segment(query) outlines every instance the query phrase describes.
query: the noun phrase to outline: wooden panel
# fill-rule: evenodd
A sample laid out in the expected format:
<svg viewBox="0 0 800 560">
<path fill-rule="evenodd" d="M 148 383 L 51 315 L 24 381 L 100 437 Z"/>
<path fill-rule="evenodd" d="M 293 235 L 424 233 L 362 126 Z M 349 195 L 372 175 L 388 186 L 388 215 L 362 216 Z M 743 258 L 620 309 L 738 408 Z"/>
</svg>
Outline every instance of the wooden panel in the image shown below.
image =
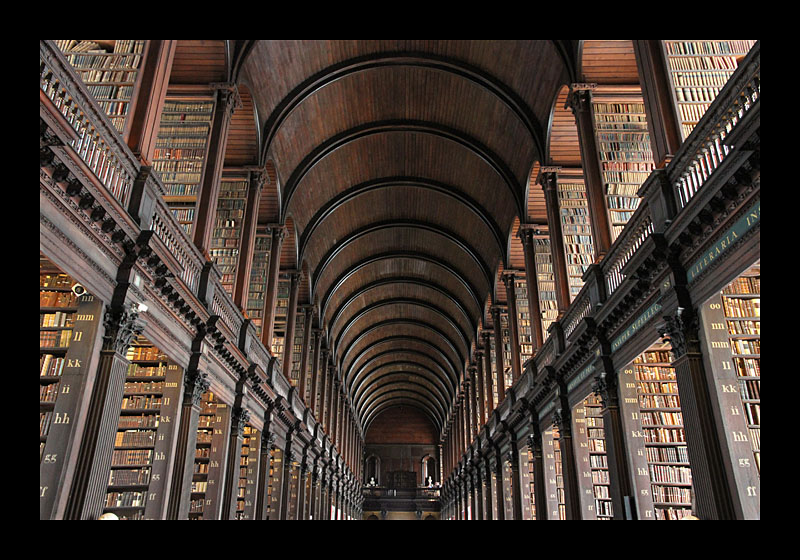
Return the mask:
<svg viewBox="0 0 800 560">
<path fill-rule="evenodd" d="M 555 102 L 549 137 L 549 160 L 552 165 L 571 166 L 581 166 L 580 146 L 575 118 L 571 109 L 565 106 L 569 89 L 565 84 L 559 92 Z"/>
<path fill-rule="evenodd" d="M 639 79 L 638 73 L 632 40 L 588 40 L 583 43 L 581 64 L 583 76 L 583 81 L 601 84 L 639 84 Z"/>
<path fill-rule="evenodd" d="M 546 213 L 545 198 L 541 185 L 536 182 L 540 171 L 540 165 L 537 161 L 532 168 L 528 183 L 527 208 L 528 223 L 542 223 L 547 221 Z"/>
<path fill-rule="evenodd" d="M 297 269 L 297 238 L 293 221 L 291 217 L 286 219 L 286 228 L 287 232 L 281 246 L 280 267 L 282 270 L 287 269 Z"/>
<path fill-rule="evenodd" d="M 225 42 L 213 40 L 179 40 L 177 45 L 170 77 L 170 84 L 204 84 L 227 81 L 227 71 L 225 49 Z"/>
<path fill-rule="evenodd" d="M 239 85 L 239 94 L 243 105 L 235 111 L 231 119 L 226 147 L 225 160 L 225 166 L 235 166 L 256 165 L 258 161 L 258 154 L 259 150 L 253 101 L 249 91 L 245 86 Z"/>
<path fill-rule="evenodd" d="M 519 219 L 515 219 L 511 232 L 509 235 L 509 265 L 511 269 L 525 269 L 524 254 L 521 240 L 518 235 L 520 222 Z"/>
<path fill-rule="evenodd" d="M 425 414 L 418 410 L 410 407 L 396 407 L 388 409 L 377 416 L 365 436 L 365 443 L 382 444 L 380 443 L 431 444 L 435 445 L 439 442 L 433 426 Z"/>
</svg>

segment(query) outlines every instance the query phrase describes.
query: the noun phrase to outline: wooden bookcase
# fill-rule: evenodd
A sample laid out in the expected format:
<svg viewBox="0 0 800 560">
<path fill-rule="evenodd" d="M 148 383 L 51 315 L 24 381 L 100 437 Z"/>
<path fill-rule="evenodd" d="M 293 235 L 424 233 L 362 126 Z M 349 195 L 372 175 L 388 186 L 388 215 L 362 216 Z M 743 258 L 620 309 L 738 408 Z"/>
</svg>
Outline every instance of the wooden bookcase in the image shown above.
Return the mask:
<svg viewBox="0 0 800 560">
<path fill-rule="evenodd" d="M 220 283 L 229 294 L 233 295 L 237 267 L 239 262 L 239 254 L 242 241 L 242 234 L 246 209 L 248 189 L 248 182 L 247 177 L 223 176 L 221 181 L 214 226 L 209 254 L 221 273 Z"/>
<path fill-rule="evenodd" d="M 760 519 L 760 262 L 756 262 L 700 307 L 703 326 L 701 338 L 704 342 L 705 365 L 714 388 L 725 439 L 734 467 L 732 471 L 744 519 Z"/>
<path fill-rule="evenodd" d="M 550 242 L 549 237 L 535 236 L 534 241 L 536 276 L 539 294 L 543 341 L 546 341 L 549 335 L 548 329 L 551 323 L 556 320 L 558 313 L 558 309 L 556 297 L 553 264 Z"/>
<path fill-rule="evenodd" d="M 108 116 L 115 128 L 121 133 L 125 130 L 125 121 L 135 89 L 146 40 L 55 40 L 56 44 L 85 84 L 88 90 L 104 113 Z"/>
<path fill-rule="evenodd" d="M 523 454 L 526 459 L 524 467 L 524 470 L 527 475 L 527 487 L 523 486 L 523 491 L 527 490 L 527 496 L 529 504 L 527 511 L 529 515 L 529 519 L 533 520 L 537 520 L 537 513 L 535 495 L 535 465 L 533 451 L 529 446 Z M 527 508 L 523 507 L 523 512 L 525 512 Z M 520 468 L 522 472 L 523 467 L 521 464 Z"/>
<path fill-rule="evenodd" d="M 159 173 L 165 189 L 164 199 L 187 234 L 191 236 L 195 215 L 195 210 L 204 168 L 214 106 L 213 98 L 185 97 L 168 96 L 164 103 L 153 159 L 153 169 Z"/>
<path fill-rule="evenodd" d="M 83 393 L 86 389 L 85 380 L 92 363 L 92 357 L 102 312 L 102 301 L 87 292 L 79 297 L 71 290 L 77 281 L 63 272 L 45 256 L 40 254 L 40 518 L 49 519 L 52 515 L 58 493 L 64 482 L 65 462 L 76 434 L 73 428 L 80 413 Z"/>
<path fill-rule="evenodd" d="M 533 337 L 526 279 L 524 273 L 516 273 L 514 283 L 516 299 L 517 321 L 519 343 L 520 355 L 520 371 L 522 371 L 524 363 L 533 356 Z"/>
<path fill-rule="evenodd" d="M 590 490 L 591 494 L 594 516 L 599 520 L 608 520 L 613 519 L 613 512 L 610 493 L 610 484 L 602 412 L 602 404 L 599 397 L 595 394 L 590 394 L 580 405 L 583 409 L 584 424 L 586 432 L 586 438 L 588 458 L 588 472 L 590 478 L 584 475 L 581 486 L 583 490 Z"/>
<path fill-rule="evenodd" d="M 750 438 L 756 469 L 760 477 L 760 265 L 758 265 L 738 278 L 723 290 L 722 298 L 734 368 L 739 385 L 739 392 Z"/>
<path fill-rule="evenodd" d="M 219 519 L 222 499 L 224 472 L 229 414 L 228 406 L 220 402 L 212 392 L 208 391 L 203 394 L 199 418 L 194 463 L 195 467 L 191 485 L 191 502 L 188 516 L 189 520 L 198 520 Z"/>
<path fill-rule="evenodd" d="M 684 429 L 675 371 L 670 362 L 670 346 L 663 344 L 656 344 L 636 358 L 632 365 L 636 388 L 638 410 L 634 411 L 638 416 L 640 430 L 632 432 L 640 436 L 647 470 L 654 517 L 661 520 L 678 519 L 692 514 L 692 476 Z M 637 454 L 636 445 L 632 445 L 629 454 L 633 459 Z"/>
<path fill-rule="evenodd" d="M 279 357 L 283 357 L 288 315 L 288 308 L 290 285 L 290 280 L 284 276 L 280 275 L 277 285 L 273 327 L 273 336 L 271 346 L 273 356 Z"/>
<path fill-rule="evenodd" d="M 637 194 L 640 187 L 655 167 L 643 99 L 639 87 L 599 86 L 592 93 L 593 121 L 600 165 L 613 242 L 638 207 L 640 200 Z"/>
<path fill-rule="evenodd" d="M 237 490 L 235 520 L 248 520 L 255 519 L 255 510 L 257 499 L 256 493 L 260 444 L 261 440 L 261 433 L 249 424 L 244 427 L 240 459 Z"/>
<path fill-rule="evenodd" d="M 168 471 L 169 457 L 171 453 L 172 432 L 180 397 L 179 388 L 182 384 L 182 369 L 170 361 L 168 357 L 145 338 L 138 336 L 129 347 L 126 356 L 130 363 L 126 375 L 124 392 L 109 475 L 104 511 L 114 513 L 121 519 L 161 519 L 164 502 L 166 481 L 170 475 Z"/>
<path fill-rule="evenodd" d="M 257 230 L 252 261 L 248 295 L 245 312 L 252 322 L 256 330 L 256 337 L 260 338 L 263 326 L 264 309 L 268 280 L 269 261 L 271 253 L 271 243 L 272 237 L 269 228 L 258 227 Z"/>
<path fill-rule="evenodd" d="M 500 313 L 500 324 L 503 349 L 502 347 L 503 370 L 502 378 L 504 383 L 504 390 L 507 391 L 513 384 L 513 377 L 511 365 L 512 354 L 511 351 L 511 342 L 509 318 L 506 310 Z"/>
<path fill-rule="evenodd" d="M 267 488 L 267 519 L 276 520 L 280 519 L 280 504 L 282 488 L 283 472 L 283 451 L 276 447 L 272 447 L 270 454 L 270 459 L 269 478 Z"/>
<path fill-rule="evenodd" d="M 673 91 L 673 95 L 683 139 L 686 139 L 737 67 L 740 59 L 746 55 L 755 43 L 755 40 L 664 40 L 663 45 Z"/>
<path fill-rule="evenodd" d="M 574 299 L 580 291 L 583 285 L 582 277 L 588 266 L 594 262 L 594 250 L 591 225 L 589 214 L 587 195 L 582 175 L 570 175 L 559 172 L 557 185 L 560 215 L 570 296 L 570 302 Z"/>
<path fill-rule="evenodd" d="M 300 381 L 300 369 L 302 358 L 302 346 L 305 327 L 305 313 L 297 312 L 295 320 L 295 329 L 292 347 L 290 377 L 289 381 L 294 387 L 299 387 Z"/>
<path fill-rule="evenodd" d="M 547 520 L 566 520 L 566 513 L 564 487 L 562 467 L 559 430 L 557 426 L 551 426 L 542 433 L 543 454 L 547 501 Z"/>
<path fill-rule="evenodd" d="M 495 408 L 499 405 L 498 394 L 498 377 L 496 355 L 496 347 L 495 336 L 490 336 L 490 346 L 489 350 L 491 359 L 491 371 L 492 387 L 493 401 Z"/>
</svg>

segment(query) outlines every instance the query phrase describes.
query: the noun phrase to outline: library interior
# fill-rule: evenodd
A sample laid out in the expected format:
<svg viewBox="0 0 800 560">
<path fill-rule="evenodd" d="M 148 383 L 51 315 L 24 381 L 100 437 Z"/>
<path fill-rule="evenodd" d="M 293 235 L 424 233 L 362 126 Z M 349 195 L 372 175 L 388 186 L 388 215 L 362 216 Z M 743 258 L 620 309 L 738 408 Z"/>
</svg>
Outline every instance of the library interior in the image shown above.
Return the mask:
<svg viewBox="0 0 800 560">
<path fill-rule="evenodd" d="M 760 42 L 756 40 L 40 40 L 40 520 L 760 520 Z"/>
</svg>

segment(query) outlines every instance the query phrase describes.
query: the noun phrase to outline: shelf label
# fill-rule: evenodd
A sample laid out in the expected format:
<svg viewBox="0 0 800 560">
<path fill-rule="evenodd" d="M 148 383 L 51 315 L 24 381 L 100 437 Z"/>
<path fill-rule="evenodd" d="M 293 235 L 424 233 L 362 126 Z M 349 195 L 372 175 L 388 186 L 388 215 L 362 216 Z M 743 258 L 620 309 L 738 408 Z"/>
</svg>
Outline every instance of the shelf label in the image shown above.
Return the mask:
<svg viewBox="0 0 800 560">
<path fill-rule="evenodd" d="M 659 312 L 662 307 L 659 302 L 654 303 L 645 311 L 630 325 L 626 328 L 624 332 L 614 339 L 611 345 L 611 351 L 614 352 L 628 339 L 639 330 Z"/>
</svg>

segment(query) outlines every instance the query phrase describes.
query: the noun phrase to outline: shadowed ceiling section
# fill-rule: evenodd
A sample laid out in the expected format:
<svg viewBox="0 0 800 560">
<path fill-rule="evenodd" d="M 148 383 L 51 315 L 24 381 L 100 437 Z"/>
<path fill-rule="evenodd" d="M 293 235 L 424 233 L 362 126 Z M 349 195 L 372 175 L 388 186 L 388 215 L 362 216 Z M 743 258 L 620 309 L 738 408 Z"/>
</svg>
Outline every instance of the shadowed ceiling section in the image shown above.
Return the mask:
<svg viewBox="0 0 800 560">
<path fill-rule="evenodd" d="M 441 435 L 472 352 L 486 299 L 496 290 L 496 274 L 510 258 L 517 265 L 517 242 L 508 240 L 521 218 L 526 220 L 532 194 L 528 191 L 532 166 L 543 159 L 545 133 L 557 87 L 568 79 L 557 49 L 548 41 L 257 41 L 249 50 L 240 67 L 262 126 L 263 160 L 273 161 L 280 180 L 278 220 L 291 224 L 293 237 L 282 255 L 282 266 L 302 267 L 308 271 L 308 290 L 318 303 L 319 323 L 363 431 L 384 411 L 400 406 L 422 412 Z"/>
</svg>

